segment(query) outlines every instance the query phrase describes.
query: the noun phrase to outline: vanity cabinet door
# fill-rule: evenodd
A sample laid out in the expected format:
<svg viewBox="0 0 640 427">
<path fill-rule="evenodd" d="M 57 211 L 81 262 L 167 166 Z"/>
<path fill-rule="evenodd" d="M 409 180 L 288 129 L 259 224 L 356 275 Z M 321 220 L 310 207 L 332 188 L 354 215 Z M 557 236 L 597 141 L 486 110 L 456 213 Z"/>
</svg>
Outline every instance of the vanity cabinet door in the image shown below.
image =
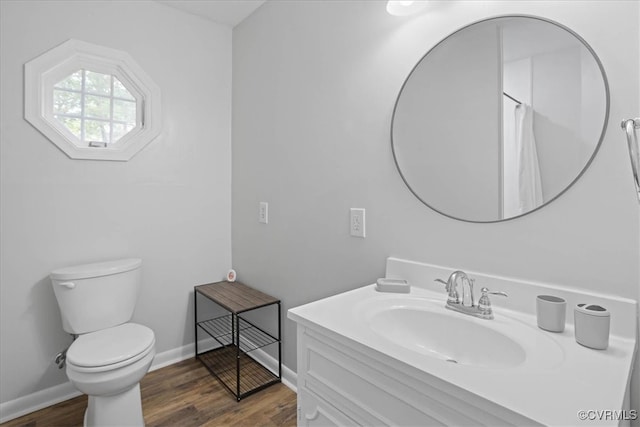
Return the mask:
<svg viewBox="0 0 640 427">
<path fill-rule="evenodd" d="M 298 398 L 299 402 L 298 415 L 298 426 L 311 427 L 330 427 L 353 426 L 359 425 L 337 409 L 308 390 L 304 388 L 298 390 Z"/>
</svg>

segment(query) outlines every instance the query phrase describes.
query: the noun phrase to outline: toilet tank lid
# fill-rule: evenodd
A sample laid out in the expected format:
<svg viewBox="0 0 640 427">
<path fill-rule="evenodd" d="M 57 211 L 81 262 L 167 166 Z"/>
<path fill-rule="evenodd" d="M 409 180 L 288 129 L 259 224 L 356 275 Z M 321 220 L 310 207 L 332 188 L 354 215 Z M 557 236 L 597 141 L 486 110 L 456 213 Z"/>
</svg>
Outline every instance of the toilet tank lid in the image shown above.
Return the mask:
<svg viewBox="0 0 640 427">
<path fill-rule="evenodd" d="M 124 259 L 88 264 L 66 267 L 54 270 L 50 274 L 51 279 L 58 280 L 63 280 L 84 279 L 105 276 L 133 270 L 141 266 L 142 260 L 137 258 Z"/>
</svg>

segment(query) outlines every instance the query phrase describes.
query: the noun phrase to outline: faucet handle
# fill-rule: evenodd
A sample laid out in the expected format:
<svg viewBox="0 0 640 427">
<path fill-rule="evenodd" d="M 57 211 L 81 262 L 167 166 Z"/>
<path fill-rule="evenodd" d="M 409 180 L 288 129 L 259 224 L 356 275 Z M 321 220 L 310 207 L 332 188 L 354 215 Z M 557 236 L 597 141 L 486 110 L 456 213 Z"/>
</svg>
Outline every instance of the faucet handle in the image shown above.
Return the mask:
<svg viewBox="0 0 640 427">
<path fill-rule="evenodd" d="M 488 288 L 484 287 L 481 289 L 482 295 L 483 296 L 487 296 L 487 294 L 505 296 L 503 297 L 508 297 L 508 295 L 506 292 L 496 291 L 490 291 Z"/>
<path fill-rule="evenodd" d="M 489 297 L 489 295 L 498 295 L 508 297 L 507 293 L 503 292 L 498 292 L 490 291 L 488 288 L 484 287 L 480 290 L 482 294 L 478 302 L 478 308 L 481 313 L 485 318 L 492 319 L 493 315 L 491 304 Z"/>
</svg>

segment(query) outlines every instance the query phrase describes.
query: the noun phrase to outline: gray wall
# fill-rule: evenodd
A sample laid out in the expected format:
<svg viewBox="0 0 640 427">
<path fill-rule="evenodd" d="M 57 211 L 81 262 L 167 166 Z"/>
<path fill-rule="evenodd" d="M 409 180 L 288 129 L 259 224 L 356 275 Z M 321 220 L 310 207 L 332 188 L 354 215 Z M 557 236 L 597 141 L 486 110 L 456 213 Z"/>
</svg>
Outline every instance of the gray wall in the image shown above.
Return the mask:
<svg viewBox="0 0 640 427">
<path fill-rule="evenodd" d="M 154 2 L 130 1 L 0 1 L 0 6 L 1 141 L 0 146 L 1 233 L 0 274 L 0 402 L 4 403 L 68 381 L 65 374 L 53 364 L 54 355 L 70 343 L 70 337 L 63 332 L 58 308 L 48 276 L 51 270 L 69 265 L 125 257 L 143 258 L 143 285 L 133 320 L 151 327 L 155 332 L 159 354 L 193 342 L 192 285 L 223 277 L 230 266 L 230 197 L 231 29 L 182 13 Z M 127 51 L 161 88 L 163 105 L 162 134 L 128 162 L 72 160 L 23 119 L 23 64 L 70 38 Z"/>
<path fill-rule="evenodd" d="M 640 278 L 638 269 L 640 212 L 634 193 L 624 136 L 619 125 L 621 119 L 638 113 L 639 45 L 638 2 L 604 1 L 433 2 L 422 15 L 403 19 L 387 15 L 384 2 L 305 1 L 301 2 L 269 1 L 233 30 L 233 131 L 232 224 L 233 263 L 241 280 L 282 298 L 285 309 L 373 282 L 384 273 L 385 257 L 392 256 L 573 287 L 638 299 Z M 389 137 L 391 114 L 397 93 L 413 65 L 435 43 L 458 28 L 476 20 L 507 13 L 537 15 L 560 22 L 576 31 L 594 48 L 603 63 L 609 79 L 612 100 L 608 130 L 598 156 L 578 183 L 552 204 L 528 216 L 498 224 L 475 224 L 456 221 L 435 213 L 417 201 L 404 185 L 393 163 Z M 367 238 L 349 238 L 349 207 L 367 208 Z M 284 364 L 295 369 L 295 324 L 284 322 Z M 257 222 L 258 202 L 269 201 L 270 223 L 266 225 Z"/>
</svg>

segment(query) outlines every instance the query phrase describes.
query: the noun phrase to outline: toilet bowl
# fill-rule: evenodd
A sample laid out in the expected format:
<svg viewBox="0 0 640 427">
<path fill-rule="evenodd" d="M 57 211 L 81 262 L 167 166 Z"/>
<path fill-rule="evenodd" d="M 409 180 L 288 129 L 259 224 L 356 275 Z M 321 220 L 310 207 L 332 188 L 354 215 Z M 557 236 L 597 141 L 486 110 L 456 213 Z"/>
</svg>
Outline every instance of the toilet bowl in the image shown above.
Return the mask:
<svg viewBox="0 0 640 427">
<path fill-rule="evenodd" d="M 80 391 L 89 396 L 89 402 L 85 417 L 85 425 L 108 425 L 129 426 L 144 425 L 139 394 L 139 382 L 151 366 L 155 352 L 155 338 L 152 330 L 144 326 L 132 323 L 125 324 L 80 336 L 67 351 L 66 372 L 71 383 Z"/>
<path fill-rule="evenodd" d="M 144 426 L 139 382 L 149 369 L 155 355 L 155 336 L 151 329 L 142 325 L 128 322 L 132 316 L 140 280 L 141 259 L 126 259 L 64 268 L 51 273 L 52 284 L 61 310 L 63 329 L 77 337 L 66 352 L 66 373 L 71 383 L 80 391 L 88 395 L 88 404 L 84 420 L 84 426 Z"/>
</svg>

